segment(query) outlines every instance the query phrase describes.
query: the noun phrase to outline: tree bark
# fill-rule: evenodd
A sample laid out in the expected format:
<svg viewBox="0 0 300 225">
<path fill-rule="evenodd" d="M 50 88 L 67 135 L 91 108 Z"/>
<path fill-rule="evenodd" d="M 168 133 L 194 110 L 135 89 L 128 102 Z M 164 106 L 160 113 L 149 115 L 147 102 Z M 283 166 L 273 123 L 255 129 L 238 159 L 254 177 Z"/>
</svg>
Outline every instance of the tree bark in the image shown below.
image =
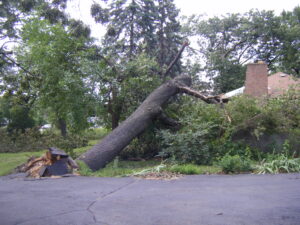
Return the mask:
<svg viewBox="0 0 300 225">
<path fill-rule="evenodd" d="M 181 90 L 179 87 L 191 86 L 191 78 L 187 76 L 183 75 L 175 78 L 165 83 L 153 91 L 137 109 L 134 113 L 123 122 L 100 142 L 94 146 L 87 152 L 79 157 L 78 159 L 83 161 L 94 171 L 104 167 L 108 163 L 124 149 L 131 141 L 133 139 L 144 131 L 152 122 L 155 119 L 162 113 L 162 107 L 166 104 L 170 97 L 180 92 Z"/>
<path fill-rule="evenodd" d="M 59 128 L 62 136 L 65 138 L 66 138 L 67 134 L 67 125 L 65 120 L 61 118 L 58 120 L 58 122 Z"/>
</svg>

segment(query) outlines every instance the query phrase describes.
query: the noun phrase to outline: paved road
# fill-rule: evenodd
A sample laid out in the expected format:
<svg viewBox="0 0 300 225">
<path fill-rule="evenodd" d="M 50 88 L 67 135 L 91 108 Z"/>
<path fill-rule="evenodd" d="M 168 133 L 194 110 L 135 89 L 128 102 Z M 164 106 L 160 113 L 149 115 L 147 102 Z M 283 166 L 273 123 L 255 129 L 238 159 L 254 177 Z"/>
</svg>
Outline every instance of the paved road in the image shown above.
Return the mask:
<svg viewBox="0 0 300 225">
<path fill-rule="evenodd" d="M 200 225 L 300 225 L 300 174 L 283 174 L 278 175 L 208 175 L 186 176 L 177 180 L 168 181 L 162 180 L 145 180 L 134 178 L 110 178 L 72 177 L 55 179 L 27 180 L 23 178 L 12 178 L 4 177 L 0 178 L 0 225 L 7 225 L 187 225 L 191 224 Z"/>
</svg>

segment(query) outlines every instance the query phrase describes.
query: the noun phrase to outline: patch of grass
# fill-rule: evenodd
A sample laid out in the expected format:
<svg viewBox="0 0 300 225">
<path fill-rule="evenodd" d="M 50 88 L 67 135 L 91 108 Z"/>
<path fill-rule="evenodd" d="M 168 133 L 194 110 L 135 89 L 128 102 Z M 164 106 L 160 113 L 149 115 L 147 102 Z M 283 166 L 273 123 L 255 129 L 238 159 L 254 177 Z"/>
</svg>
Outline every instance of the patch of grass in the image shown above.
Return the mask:
<svg viewBox="0 0 300 225">
<path fill-rule="evenodd" d="M 184 164 L 182 165 L 174 165 L 170 167 L 167 167 L 166 170 L 172 172 L 177 173 L 190 175 L 197 174 L 211 174 L 220 173 L 221 171 L 221 169 L 219 167 L 215 166 L 206 166 L 190 164 Z"/>
<path fill-rule="evenodd" d="M 98 143 L 100 139 L 98 140 L 99 139 L 95 140 L 89 140 L 88 142 L 88 146 L 92 146 Z"/>
<path fill-rule="evenodd" d="M 12 153 L 0 153 L 0 176 L 3 176 L 8 174 L 12 172 L 14 168 L 15 168 L 23 163 L 25 163 L 30 157 L 34 156 L 38 157 L 42 155 L 44 153 L 41 151 L 37 152 L 30 152 Z"/>
<path fill-rule="evenodd" d="M 93 146 L 99 142 L 99 140 L 89 140 L 88 145 L 84 147 L 76 148 L 72 150 L 73 158 L 75 158 L 79 157 L 79 156 L 87 151 L 93 147 L 91 146 Z"/>
<path fill-rule="evenodd" d="M 81 161 L 78 162 L 80 169 L 79 173 L 84 176 L 108 177 L 120 177 L 128 175 L 156 166 L 160 164 L 160 161 L 151 160 L 145 161 L 119 161 L 117 157 L 113 162 L 109 163 L 106 167 L 97 171 L 91 171 L 85 163 Z"/>
<path fill-rule="evenodd" d="M 145 171 L 157 168 L 160 165 L 165 165 L 158 161 L 153 160 L 143 161 L 120 161 L 116 159 L 104 168 L 94 172 L 89 169 L 87 165 L 86 165 L 81 161 L 77 163 L 80 165 L 80 174 L 84 176 L 110 177 L 120 177 L 129 175 L 133 174 L 137 174 L 142 171 Z M 220 173 L 221 169 L 216 166 L 202 166 L 191 164 L 185 164 L 183 165 L 172 165 L 174 166 L 168 165 L 164 166 L 161 170 L 180 174 L 211 174 Z"/>
<path fill-rule="evenodd" d="M 89 145 L 84 147 L 73 149 L 72 151 L 72 155 L 73 153 L 72 158 L 76 158 L 90 149 L 92 146 Z"/>
<path fill-rule="evenodd" d="M 109 129 L 103 128 L 91 128 L 93 129 L 89 129 L 82 135 L 86 138 L 90 140 L 98 139 L 99 140 L 106 136 L 110 131 Z"/>
</svg>

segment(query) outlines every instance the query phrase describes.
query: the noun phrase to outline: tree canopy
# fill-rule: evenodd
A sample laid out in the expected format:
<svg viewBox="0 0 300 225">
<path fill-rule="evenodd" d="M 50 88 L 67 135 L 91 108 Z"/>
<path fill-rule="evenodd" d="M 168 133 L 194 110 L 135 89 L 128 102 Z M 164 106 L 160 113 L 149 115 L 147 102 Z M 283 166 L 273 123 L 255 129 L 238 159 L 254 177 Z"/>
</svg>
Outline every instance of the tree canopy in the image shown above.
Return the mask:
<svg viewBox="0 0 300 225">
<path fill-rule="evenodd" d="M 96 0 L 91 8 L 91 14 L 95 21 L 105 27 L 105 33 L 100 42 L 97 42 L 90 37 L 90 28 L 81 21 L 76 21 L 66 15 L 67 0 L 34 0 L 18 1 L 1 1 L 0 18 L 0 89 L 1 93 L 0 126 L 7 126 L 7 130 L 23 130 L 47 122 L 59 127 L 63 136 L 67 135 L 68 131 L 78 133 L 89 127 L 88 117 L 99 117 L 103 126 L 114 129 L 161 83 L 182 73 L 192 74 L 194 80 L 201 84 L 199 74 L 205 74 L 206 80 L 210 80 L 211 88 L 205 91 L 223 93 L 242 86 L 245 78 L 245 65 L 249 62 L 260 60 L 267 62 L 271 72 L 281 71 L 300 77 L 299 39 L 300 35 L 300 7 L 296 7 L 291 11 L 283 11 L 279 16 L 270 11 L 262 11 L 252 10 L 243 14 L 228 14 L 223 16 L 208 18 L 198 15 L 188 18 L 185 22 L 179 19 L 179 12 L 173 0 Z M 166 72 L 182 45 L 188 39 L 198 41 L 190 45 L 190 58 L 177 61 L 170 71 Z M 175 116 L 177 108 L 171 105 L 167 113 Z M 176 98 L 175 102 L 180 105 L 180 98 Z M 11 41 L 17 44 L 10 45 Z"/>
</svg>

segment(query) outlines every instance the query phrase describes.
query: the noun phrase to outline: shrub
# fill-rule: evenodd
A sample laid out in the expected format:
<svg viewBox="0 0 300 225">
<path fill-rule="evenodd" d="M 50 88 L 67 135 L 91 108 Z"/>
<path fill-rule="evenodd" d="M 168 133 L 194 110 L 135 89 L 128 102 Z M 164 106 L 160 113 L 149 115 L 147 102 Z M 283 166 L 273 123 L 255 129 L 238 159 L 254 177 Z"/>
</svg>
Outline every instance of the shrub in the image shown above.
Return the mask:
<svg viewBox="0 0 300 225">
<path fill-rule="evenodd" d="M 237 155 L 232 156 L 228 154 L 227 154 L 220 160 L 219 164 L 221 167 L 223 172 L 226 173 L 238 173 L 243 172 L 252 171 L 251 162 L 249 159 L 240 157 L 241 156 Z"/>
<path fill-rule="evenodd" d="M 258 100 L 250 97 L 244 96 L 238 96 L 229 101 L 226 106 L 226 109 L 231 119 L 231 126 L 238 126 L 257 115 L 257 114 L 261 113 L 261 106 L 257 103 L 259 103 Z"/>
<path fill-rule="evenodd" d="M 181 163 L 187 163 L 206 164 L 210 163 L 211 159 L 211 155 L 209 149 L 208 143 L 209 135 L 209 131 L 214 127 L 209 123 L 197 123 L 188 127 L 190 129 L 182 129 L 179 133 L 174 133 L 165 130 L 160 132 L 162 138 L 162 142 L 163 148 L 159 155 L 163 157 L 171 157 L 172 159 Z"/>
<path fill-rule="evenodd" d="M 141 159 L 139 158 L 147 159 L 152 158 L 158 154 L 159 145 L 160 141 L 159 137 L 155 133 L 156 131 L 153 126 L 146 130 L 147 131 L 140 135 L 136 138 L 122 151 L 120 155 L 121 159 L 125 160 L 130 159 Z"/>
<path fill-rule="evenodd" d="M 257 172 L 261 174 L 270 173 L 275 173 L 275 174 L 279 173 L 283 173 L 300 172 L 300 158 L 290 159 L 286 156 L 284 155 L 280 155 L 276 157 L 278 158 L 268 162 L 262 162 L 261 165 L 257 166 Z"/>
<path fill-rule="evenodd" d="M 85 146 L 88 144 L 88 140 L 83 137 L 76 135 L 69 135 L 65 138 L 57 134 L 51 130 L 43 133 L 39 132 L 38 128 L 33 128 L 31 129 L 26 129 L 24 133 L 20 132 L 15 132 L 9 135 L 4 129 L 0 129 L 1 142 L 0 143 L 0 152 L 4 153 L 5 152 L 21 152 L 36 151 L 48 148 L 49 147 L 56 147 L 66 151 L 72 156 L 72 149 Z"/>
</svg>

